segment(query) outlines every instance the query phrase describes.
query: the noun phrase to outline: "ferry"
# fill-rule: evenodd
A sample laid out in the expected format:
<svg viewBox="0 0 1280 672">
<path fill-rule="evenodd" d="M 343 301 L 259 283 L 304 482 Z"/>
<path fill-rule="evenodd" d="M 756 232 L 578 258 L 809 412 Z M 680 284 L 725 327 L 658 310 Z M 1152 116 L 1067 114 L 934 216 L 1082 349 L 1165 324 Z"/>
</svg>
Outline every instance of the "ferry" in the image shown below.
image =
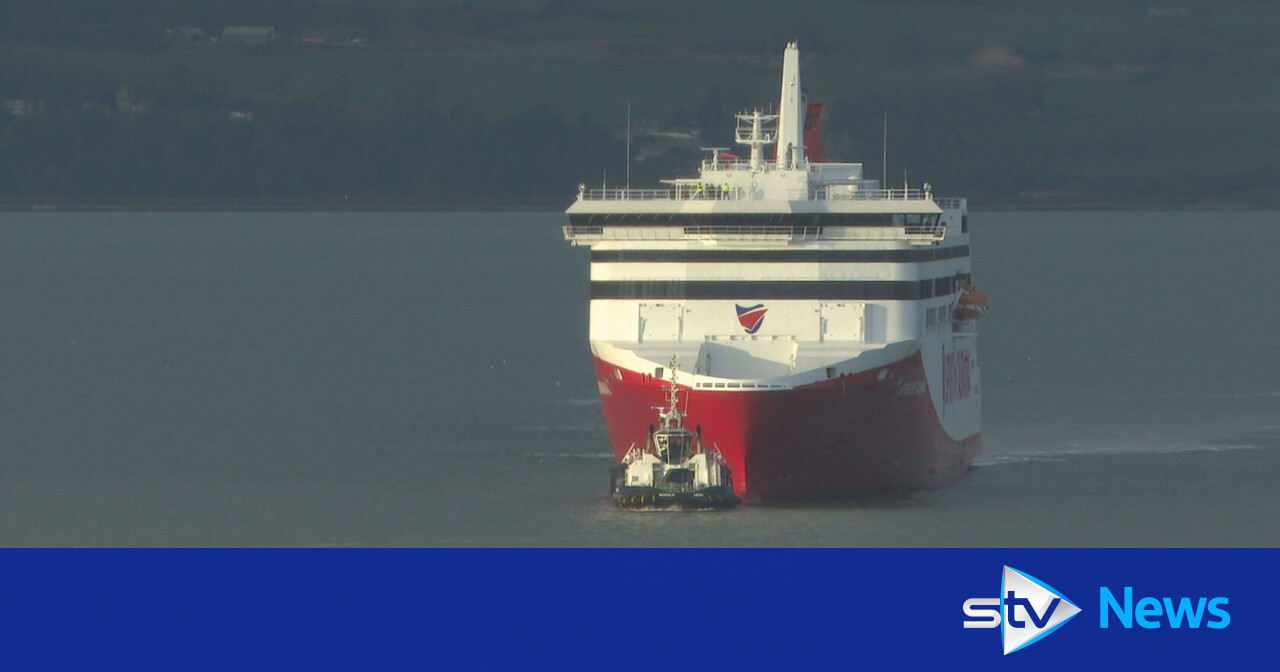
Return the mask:
<svg viewBox="0 0 1280 672">
<path fill-rule="evenodd" d="M 963 476 L 981 450 L 981 386 L 976 327 L 986 308 L 986 297 L 973 286 L 967 200 L 937 196 L 930 185 L 889 187 L 865 175 L 862 163 L 825 162 L 820 133 L 822 105 L 809 103 L 801 83 L 799 49 L 793 42 L 784 50 L 780 98 L 776 111 L 749 110 L 736 115 L 735 137 L 748 159 L 711 147 L 696 176 L 664 180 L 660 189 L 579 189 L 562 232 L 569 244 L 590 248 L 589 344 L 614 456 L 621 464 L 633 447 L 648 442 L 653 413 L 675 385 L 685 403 L 684 420 L 715 438 L 738 496 L 748 503 L 848 496 L 871 491 L 937 487 Z"/>
</svg>

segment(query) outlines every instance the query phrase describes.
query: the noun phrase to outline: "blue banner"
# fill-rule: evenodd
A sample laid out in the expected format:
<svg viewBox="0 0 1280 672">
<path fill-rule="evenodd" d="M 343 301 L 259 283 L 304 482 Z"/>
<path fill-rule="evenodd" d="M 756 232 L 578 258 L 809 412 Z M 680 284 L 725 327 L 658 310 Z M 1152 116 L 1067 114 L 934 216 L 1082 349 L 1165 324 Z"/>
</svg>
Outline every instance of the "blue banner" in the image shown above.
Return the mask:
<svg viewBox="0 0 1280 672">
<path fill-rule="evenodd" d="M 4 551 L 3 614 L 7 666 L 237 667 L 247 665 L 410 666 L 480 669 L 536 664 L 575 668 L 630 669 L 723 667 L 808 669 L 883 664 L 909 669 L 947 665 L 1046 669 L 1190 667 L 1274 660 L 1271 635 L 1280 625 L 1271 602 L 1280 597 L 1277 550 L 979 550 L 588 550 Z M 1031 642 L 1006 654 L 1006 643 Z"/>
</svg>

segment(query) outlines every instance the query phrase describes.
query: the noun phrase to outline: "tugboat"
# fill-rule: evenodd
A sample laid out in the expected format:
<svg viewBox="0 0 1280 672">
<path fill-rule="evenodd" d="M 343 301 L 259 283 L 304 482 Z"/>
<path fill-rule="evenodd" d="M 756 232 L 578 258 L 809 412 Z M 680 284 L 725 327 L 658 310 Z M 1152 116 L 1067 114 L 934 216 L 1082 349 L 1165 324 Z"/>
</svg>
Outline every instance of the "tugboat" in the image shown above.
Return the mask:
<svg viewBox="0 0 1280 672">
<path fill-rule="evenodd" d="M 673 379 L 669 387 L 668 407 L 655 409 L 659 411 L 659 425 L 656 430 L 651 424 L 647 444 L 642 447 L 633 444 L 620 463 L 611 469 L 611 497 L 619 508 L 670 508 L 715 509 L 736 507 L 741 501 L 734 492 L 731 472 L 718 448 L 704 444 L 699 425 L 694 433 L 682 427 L 683 416 L 678 407 L 678 390 Z"/>
</svg>

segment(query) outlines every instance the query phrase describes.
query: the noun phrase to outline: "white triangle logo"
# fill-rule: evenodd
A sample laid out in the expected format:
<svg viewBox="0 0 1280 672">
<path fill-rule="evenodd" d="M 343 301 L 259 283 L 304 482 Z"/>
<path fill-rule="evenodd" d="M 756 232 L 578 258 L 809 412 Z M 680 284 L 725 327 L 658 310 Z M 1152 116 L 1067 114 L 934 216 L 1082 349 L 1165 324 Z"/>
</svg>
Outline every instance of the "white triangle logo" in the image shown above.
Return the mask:
<svg viewBox="0 0 1280 672">
<path fill-rule="evenodd" d="M 1002 626 L 1001 630 L 1004 654 L 1008 654 L 1031 644 L 1051 633 L 1081 611 L 1077 606 L 1056 590 L 1033 577 L 1004 565 L 1001 590 Z"/>
</svg>

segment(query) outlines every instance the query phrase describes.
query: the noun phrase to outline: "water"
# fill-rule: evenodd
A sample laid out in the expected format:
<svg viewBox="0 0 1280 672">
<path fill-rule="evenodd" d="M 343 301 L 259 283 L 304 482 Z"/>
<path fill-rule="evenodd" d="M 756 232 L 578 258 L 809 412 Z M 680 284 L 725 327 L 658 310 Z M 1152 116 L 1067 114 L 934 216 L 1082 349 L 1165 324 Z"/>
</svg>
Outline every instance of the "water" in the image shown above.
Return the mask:
<svg viewBox="0 0 1280 672">
<path fill-rule="evenodd" d="M 1191 213 L 978 213 L 973 216 L 975 279 L 994 306 L 983 327 L 985 451 L 976 470 L 955 486 L 907 496 L 705 513 L 619 512 L 606 501 L 609 452 L 586 347 L 587 257 L 560 240 L 557 214 L 215 213 L 0 213 L 0 544 L 11 546 L 795 546 L 1277 546 L 1280 454 L 1280 301 L 1268 274 L 1280 245 L 1276 213 Z"/>
</svg>

